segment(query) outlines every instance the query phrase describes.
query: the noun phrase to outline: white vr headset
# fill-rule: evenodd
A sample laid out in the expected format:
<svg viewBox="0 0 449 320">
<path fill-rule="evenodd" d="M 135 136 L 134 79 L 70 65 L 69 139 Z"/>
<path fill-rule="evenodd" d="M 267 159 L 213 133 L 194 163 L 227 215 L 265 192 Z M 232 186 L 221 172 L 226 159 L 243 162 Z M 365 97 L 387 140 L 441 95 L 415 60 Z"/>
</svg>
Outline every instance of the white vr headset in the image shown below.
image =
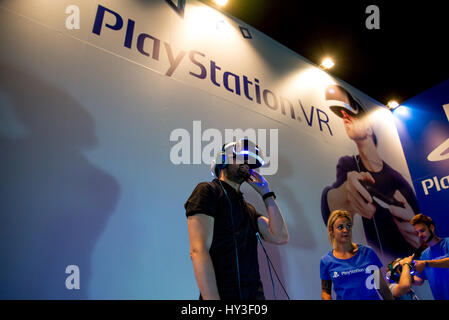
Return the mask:
<svg viewBox="0 0 449 320">
<path fill-rule="evenodd" d="M 231 142 L 223 145 L 222 150 L 217 153 L 211 164 L 211 174 L 218 178 L 219 176 L 219 171 L 224 168 L 228 164 L 241 164 L 246 163 L 251 169 L 255 169 L 260 167 L 264 167 L 268 165 L 269 161 L 265 160 L 263 152 L 258 145 L 255 144 L 246 138 L 244 138 L 235 142 Z"/>
<path fill-rule="evenodd" d="M 361 105 L 361 102 L 354 98 L 346 89 L 341 86 L 337 85 L 328 85 L 325 91 L 325 106 L 329 107 L 335 114 L 341 118 L 343 117 L 342 110 L 355 117 L 359 118 L 363 115 L 364 111 Z"/>
</svg>

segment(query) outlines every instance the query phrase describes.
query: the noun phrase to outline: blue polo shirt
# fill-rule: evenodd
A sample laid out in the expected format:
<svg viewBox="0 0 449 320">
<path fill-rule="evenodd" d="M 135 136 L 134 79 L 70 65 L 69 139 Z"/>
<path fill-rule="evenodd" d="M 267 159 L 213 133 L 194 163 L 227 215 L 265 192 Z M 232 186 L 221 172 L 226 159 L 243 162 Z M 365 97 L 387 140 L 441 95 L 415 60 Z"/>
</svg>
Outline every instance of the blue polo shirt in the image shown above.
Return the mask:
<svg viewBox="0 0 449 320">
<path fill-rule="evenodd" d="M 371 286 L 374 282 L 372 274 L 374 269 L 382 267 L 382 263 L 372 248 L 357 243 L 358 249 L 354 256 L 348 259 L 339 259 L 334 256 L 332 250 L 322 257 L 320 263 L 320 276 L 322 280 L 331 280 L 333 284 L 333 288 L 337 296 L 337 300 L 380 300 L 381 298 L 376 288 Z"/>
<path fill-rule="evenodd" d="M 430 287 L 435 300 L 449 300 L 449 268 L 436 268 L 426 267 L 422 273 L 417 276 L 421 278 L 429 281 Z M 440 242 L 435 245 L 424 250 L 420 258 L 422 260 L 433 260 L 447 258 L 449 257 L 449 238 L 443 238 Z"/>
</svg>

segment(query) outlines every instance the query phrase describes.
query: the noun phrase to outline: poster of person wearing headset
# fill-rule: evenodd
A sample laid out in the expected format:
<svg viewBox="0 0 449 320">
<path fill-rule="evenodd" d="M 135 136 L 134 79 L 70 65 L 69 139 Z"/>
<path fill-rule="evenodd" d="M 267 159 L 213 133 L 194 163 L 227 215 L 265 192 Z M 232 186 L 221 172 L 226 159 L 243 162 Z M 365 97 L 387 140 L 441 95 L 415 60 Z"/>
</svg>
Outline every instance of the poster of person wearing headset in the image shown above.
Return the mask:
<svg viewBox="0 0 449 320">
<path fill-rule="evenodd" d="M 367 114 L 359 101 L 354 98 L 346 89 L 338 85 L 328 85 L 325 90 L 326 105 L 341 119 L 347 136 L 355 143 L 358 154 L 342 156 L 338 161 L 336 168 L 336 181 L 322 190 L 321 207 L 323 222 L 327 222 L 329 215 L 333 210 L 340 209 L 349 211 L 353 216 L 357 214 L 362 217 L 363 229 L 368 245 L 372 246 L 378 254 L 386 259 L 390 257 L 403 257 L 411 255 L 419 246 L 419 241 L 410 223 L 413 216 L 419 213 L 418 203 L 414 192 L 412 188 L 402 175 L 383 160 L 377 149 L 377 138 Z"/>
</svg>

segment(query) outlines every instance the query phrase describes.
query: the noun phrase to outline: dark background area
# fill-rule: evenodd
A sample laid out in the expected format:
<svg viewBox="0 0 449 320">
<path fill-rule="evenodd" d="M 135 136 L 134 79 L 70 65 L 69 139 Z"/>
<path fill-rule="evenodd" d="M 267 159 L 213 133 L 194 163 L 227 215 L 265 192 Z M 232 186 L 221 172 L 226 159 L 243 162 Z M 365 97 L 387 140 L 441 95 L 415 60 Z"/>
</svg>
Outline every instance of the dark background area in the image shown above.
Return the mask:
<svg viewBox="0 0 449 320">
<path fill-rule="evenodd" d="M 229 0 L 227 5 L 220 9 L 250 25 L 319 66 L 323 57 L 331 56 L 336 64 L 329 72 L 384 104 L 393 98 L 400 103 L 417 95 L 449 78 L 449 51 L 448 47 L 449 11 L 445 1 L 407 1 L 397 0 L 381 1 L 371 0 L 320 1 L 252 0 Z M 368 5 L 376 5 L 380 11 L 380 29 L 368 30 L 365 23 L 371 14 L 365 12 Z M 205 0 L 206 3 L 213 3 L 213 0 Z"/>
</svg>

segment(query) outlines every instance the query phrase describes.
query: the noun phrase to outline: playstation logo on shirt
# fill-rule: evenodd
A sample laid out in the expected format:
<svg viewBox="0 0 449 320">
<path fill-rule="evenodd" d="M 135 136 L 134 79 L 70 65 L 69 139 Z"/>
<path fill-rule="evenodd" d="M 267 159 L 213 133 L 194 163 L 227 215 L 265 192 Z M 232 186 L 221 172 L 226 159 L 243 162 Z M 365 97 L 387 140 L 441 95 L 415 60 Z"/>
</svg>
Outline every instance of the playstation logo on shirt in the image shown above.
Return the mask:
<svg viewBox="0 0 449 320">
<path fill-rule="evenodd" d="M 336 270 L 333 274 L 333 278 L 335 279 L 335 278 L 339 277 L 338 271 L 337 273 Z"/>
</svg>

